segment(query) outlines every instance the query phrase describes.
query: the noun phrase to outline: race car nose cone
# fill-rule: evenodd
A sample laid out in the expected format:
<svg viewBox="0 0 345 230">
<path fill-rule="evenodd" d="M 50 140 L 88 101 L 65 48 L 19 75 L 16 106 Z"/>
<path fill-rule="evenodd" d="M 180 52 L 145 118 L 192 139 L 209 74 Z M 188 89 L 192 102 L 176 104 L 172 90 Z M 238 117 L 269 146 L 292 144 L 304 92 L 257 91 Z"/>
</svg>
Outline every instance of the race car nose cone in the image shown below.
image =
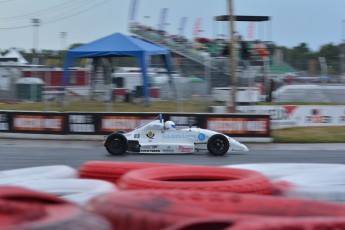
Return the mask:
<svg viewBox="0 0 345 230">
<path fill-rule="evenodd" d="M 249 151 L 249 149 L 247 148 L 248 147 L 243 144 L 240 144 L 243 146 L 241 146 L 244 152 L 245 151 Z"/>
</svg>

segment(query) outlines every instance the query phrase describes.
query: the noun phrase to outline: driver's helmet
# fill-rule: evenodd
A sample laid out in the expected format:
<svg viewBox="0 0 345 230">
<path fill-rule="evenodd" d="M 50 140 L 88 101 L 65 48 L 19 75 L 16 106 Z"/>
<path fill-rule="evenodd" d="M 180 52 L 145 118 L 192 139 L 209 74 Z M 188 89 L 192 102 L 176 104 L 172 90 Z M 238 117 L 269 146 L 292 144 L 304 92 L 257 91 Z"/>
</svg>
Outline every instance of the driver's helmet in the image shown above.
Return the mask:
<svg viewBox="0 0 345 230">
<path fill-rule="evenodd" d="M 166 121 L 165 124 L 165 129 L 170 130 L 175 130 L 176 128 L 176 126 L 174 122 L 172 121 Z"/>
</svg>

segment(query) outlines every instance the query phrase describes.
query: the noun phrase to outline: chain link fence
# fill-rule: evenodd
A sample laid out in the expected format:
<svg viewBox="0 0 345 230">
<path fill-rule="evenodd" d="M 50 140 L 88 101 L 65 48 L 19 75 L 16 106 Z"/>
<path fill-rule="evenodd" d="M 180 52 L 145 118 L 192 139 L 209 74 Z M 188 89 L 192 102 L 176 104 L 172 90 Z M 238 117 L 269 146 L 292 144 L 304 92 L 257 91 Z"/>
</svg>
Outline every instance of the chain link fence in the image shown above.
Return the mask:
<svg viewBox="0 0 345 230">
<path fill-rule="evenodd" d="M 238 82 L 237 89 L 237 103 L 244 105 L 251 105 L 266 101 L 281 103 L 326 103 L 345 104 L 345 76 L 332 76 L 310 77 L 303 71 L 290 72 L 285 67 L 277 70 L 277 65 L 249 65 L 243 62 L 239 62 L 239 66 L 236 73 Z M 149 78 L 150 96 L 153 101 L 176 100 L 183 104 L 184 101 L 194 101 L 201 112 L 209 111 L 210 104 L 223 105 L 228 105 L 231 100 L 230 85 L 231 77 L 227 68 L 231 61 L 226 57 L 205 57 L 197 60 L 173 52 L 174 69 L 172 76 L 173 82 L 169 81 L 169 77 L 162 61 L 152 58 L 149 69 Z M 101 68 L 91 72 L 91 68 L 81 69 L 72 73 L 66 90 L 64 100 L 69 101 L 87 100 L 98 101 L 102 103 L 130 103 L 143 100 L 143 89 L 141 72 L 135 59 L 129 59 L 123 62 L 116 58 L 111 61 L 112 74 L 111 75 Z M 56 101 L 60 93 L 61 79 L 63 71 L 50 68 L 28 68 L 0 65 L 0 101 L 40 101 L 45 102 Z M 22 79 L 32 77 L 41 79 L 32 81 Z"/>
</svg>

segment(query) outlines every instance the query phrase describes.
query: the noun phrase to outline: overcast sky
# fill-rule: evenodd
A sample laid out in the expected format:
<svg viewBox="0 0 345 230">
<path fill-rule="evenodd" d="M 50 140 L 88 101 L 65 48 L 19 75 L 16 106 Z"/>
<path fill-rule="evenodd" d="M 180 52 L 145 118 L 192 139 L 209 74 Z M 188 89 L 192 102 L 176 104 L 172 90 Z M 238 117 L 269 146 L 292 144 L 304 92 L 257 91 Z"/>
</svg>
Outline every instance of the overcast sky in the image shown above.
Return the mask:
<svg viewBox="0 0 345 230">
<path fill-rule="evenodd" d="M 8 49 L 12 47 L 30 49 L 34 47 L 34 30 L 31 22 L 32 18 L 39 18 L 41 22 L 38 32 L 38 48 L 56 50 L 74 43 L 87 43 L 110 34 L 117 32 L 129 34 L 128 28 L 131 0 L 0 0 L 0 50 Z M 246 39 L 252 40 L 257 39 L 273 41 L 277 45 L 283 45 L 289 47 L 293 47 L 303 42 L 307 43 L 312 50 L 316 50 L 321 46 L 329 43 L 338 44 L 345 39 L 345 0 L 233 0 L 235 15 L 269 16 L 271 20 L 267 22 L 256 23 L 236 22 L 236 31 Z M 214 21 L 215 16 L 227 14 L 227 0 L 137 0 L 138 4 L 135 16 L 136 21 L 156 28 L 159 23 L 160 13 L 163 8 L 167 8 L 166 23 L 165 29 L 171 34 L 177 34 L 181 18 L 187 17 L 184 35 L 189 38 L 193 38 L 193 30 L 196 20 L 201 19 L 201 36 L 211 38 L 218 37 L 222 34 L 228 34 L 228 24 Z M 68 32 L 65 41 L 61 37 L 61 32 Z"/>
</svg>

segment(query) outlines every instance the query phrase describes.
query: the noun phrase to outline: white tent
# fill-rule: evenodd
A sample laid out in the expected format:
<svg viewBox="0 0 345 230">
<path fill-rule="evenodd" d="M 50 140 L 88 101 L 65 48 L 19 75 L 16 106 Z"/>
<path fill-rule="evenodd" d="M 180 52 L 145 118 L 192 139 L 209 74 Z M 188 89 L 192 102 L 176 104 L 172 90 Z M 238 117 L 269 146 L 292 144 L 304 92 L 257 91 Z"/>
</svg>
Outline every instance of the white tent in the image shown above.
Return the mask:
<svg viewBox="0 0 345 230">
<path fill-rule="evenodd" d="M 11 49 L 10 51 L 6 53 L 3 57 L 8 58 L 17 58 L 17 63 L 20 64 L 28 64 L 29 62 L 15 49 Z"/>
</svg>

